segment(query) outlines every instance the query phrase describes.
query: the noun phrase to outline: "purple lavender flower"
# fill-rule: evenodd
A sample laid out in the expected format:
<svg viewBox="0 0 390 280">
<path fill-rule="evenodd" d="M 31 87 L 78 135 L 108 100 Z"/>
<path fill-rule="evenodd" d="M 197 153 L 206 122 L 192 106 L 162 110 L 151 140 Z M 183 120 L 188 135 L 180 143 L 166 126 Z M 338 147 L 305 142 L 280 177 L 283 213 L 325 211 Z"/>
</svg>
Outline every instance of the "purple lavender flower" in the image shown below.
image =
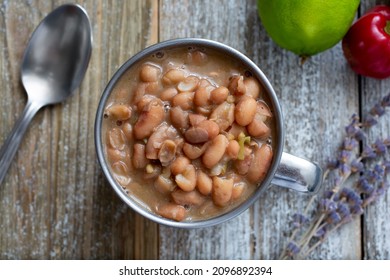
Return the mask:
<svg viewBox="0 0 390 280">
<path fill-rule="evenodd" d="M 371 159 L 376 157 L 376 153 L 370 146 L 366 145 L 363 150 L 362 154 L 360 155 L 364 158 Z"/>
<path fill-rule="evenodd" d="M 359 127 L 353 124 L 349 124 L 349 125 L 345 127 L 345 130 L 348 136 L 350 137 L 354 137 L 356 134 L 360 129 Z"/>
<path fill-rule="evenodd" d="M 379 116 L 379 117 L 384 115 L 386 113 L 385 109 L 382 105 L 381 103 L 377 103 L 379 104 L 375 104 L 373 108 L 370 110 L 370 114 L 374 116 Z"/>
<path fill-rule="evenodd" d="M 359 141 L 364 141 L 366 137 L 365 132 L 364 134 L 363 130 L 360 129 L 355 133 L 354 138 Z"/>
<path fill-rule="evenodd" d="M 366 170 L 364 175 L 367 179 L 369 182 L 374 183 L 380 181 L 382 181 L 384 173 L 384 171 L 383 167 L 377 164 L 376 164 L 373 170 Z"/>
<path fill-rule="evenodd" d="M 390 137 L 388 137 L 384 139 L 383 142 L 388 148 L 390 145 Z"/>
<path fill-rule="evenodd" d="M 310 222 L 308 218 L 305 215 L 297 213 L 293 215 L 293 227 L 298 228 Z"/>
<path fill-rule="evenodd" d="M 352 115 L 349 123 L 345 128 L 346 136 L 336 157 L 330 160 L 327 165 L 327 172 L 334 171 L 328 174 L 325 178 L 329 180 L 330 189 L 324 191 L 322 199 L 319 199 L 315 213 L 317 218 L 312 219 L 300 214 L 294 215 L 293 225 L 296 227 L 303 227 L 299 231 L 295 231 L 293 236 L 296 241 L 288 243 L 285 252 L 285 256 L 292 257 L 298 253 L 304 256 L 310 252 L 321 242 L 326 238 L 330 230 L 344 223 L 350 222 L 354 216 L 360 215 L 364 213 L 364 207 L 373 202 L 383 195 L 390 186 L 390 182 L 386 177 L 390 172 L 390 160 L 383 159 L 387 154 L 390 147 L 390 137 L 383 139 L 377 139 L 374 143 L 369 142 L 365 134 L 366 130 L 377 124 L 380 119 L 387 111 L 386 107 L 390 107 L 390 93 L 387 96 L 383 97 L 380 103 L 374 105 L 368 113 L 364 121 L 362 123 L 356 113 Z M 343 187 L 344 182 L 350 179 L 355 180 L 353 187 Z M 365 143 L 361 152 L 357 152 L 362 142 Z M 380 164 L 371 164 L 369 160 L 374 159 L 377 163 L 381 160 Z M 351 173 L 359 174 L 357 181 L 355 176 L 350 177 Z M 306 212 L 311 208 L 308 208 L 304 211 Z M 296 233 L 302 236 L 295 236 Z"/>
<path fill-rule="evenodd" d="M 320 238 L 326 237 L 325 236 L 328 230 L 328 224 L 324 224 L 315 232 L 314 236 Z"/>
<path fill-rule="evenodd" d="M 364 206 L 368 205 L 376 200 L 377 196 L 375 191 L 372 192 L 372 193 L 367 196 L 363 199 L 363 205 L 366 205 Z"/>
<path fill-rule="evenodd" d="M 384 107 L 389 107 L 390 105 L 390 94 L 384 97 L 383 98 L 381 102 L 381 105 Z"/>
<path fill-rule="evenodd" d="M 352 214 L 355 215 L 359 215 L 363 214 L 364 211 L 361 205 L 359 204 L 358 204 L 351 206 L 351 210 L 350 208 Z"/>
<path fill-rule="evenodd" d="M 364 169 L 364 166 L 362 162 L 358 161 L 355 158 L 353 161 L 352 159 L 351 166 L 351 170 L 353 173 L 360 172 Z"/>
<path fill-rule="evenodd" d="M 357 115 L 359 114 L 353 113 L 351 117 L 351 125 L 358 125 L 360 120 L 359 116 Z"/>
<path fill-rule="evenodd" d="M 349 205 L 343 202 L 339 202 L 341 203 L 338 203 L 337 211 L 344 222 L 346 222 L 350 221 L 351 217 L 351 213 L 350 210 Z"/>
<path fill-rule="evenodd" d="M 383 166 L 378 164 L 375 165 L 373 170 L 376 175 L 377 173 L 378 179 L 379 179 L 384 176 L 385 172 L 385 170 Z"/>
<path fill-rule="evenodd" d="M 374 190 L 374 188 L 372 184 L 370 184 L 365 176 L 361 176 L 358 181 L 357 185 L 358 189 L 362 191 L 362 193 L 369 194 L 371 194 Z"/>
<path fill-rule="evenodd" d="M 343 143 L 342 146 L 343 150 L 351 151 L 358 147 L 359 143 L 358 142 L 355 138 L 346 138 Z"/>
<path fill-rule="evenodd" d="M 347 163 L 350 159 L 352 155 L 352 152 L 349 150 L 341 150 L 339 157 L 339 161 L 343 163 Z"/>
<path fill-rule="evenodd" d="M 364 127 L 371 127 L 377 124 L 378 123 L 377 119 L 373 116 L 372 115 L 368 115 L 365 120 L 363 124 Z"/>
<path fill-rule="evenodd" d="M 326 219 L 326 220 L 329 224 L 333 224 L 334 225 L 339 223 L 342 219 L 340 215 L 337 211 L 331 211 L 328 215 Z"/>
<path fill-rule="evenodd" d="M 300 252 L 300 248 L 299 247 L 296 243 L 291 241 L 291 242 L 288 243 L 286 249 L 288 253 L 290 256 L 294 256 L 298 254 Z"/>
<path fill-rule="evenodd" d="M 347 202 L 353 205 L 358 205 L 362 203 L 362 200 L 359 194 L 354 190 L 350 188 L 344 188 L 341 190 L 340 197 L 346 198 Z"/>
<path fill-rule="evenodd" d="M 325 190 L 323 194 L 323 196 L 325 199 L 329 199 L 336 193 L 332 190 Z"/>
<path fill-rule="evenodd" d="M 344 163 L 342 165 L 341 163 L 338 169 L 339 169 L 339 172 L 341 176 L 345 176 L 346 174 L 350 173 L 351 170 L 349 165 Z"/>
<path fill-rule="evenodd" d="M 387 147 L 384 142 L 378 139 L 377 139 L 374 144 L 373 146 L 375 150 L 378 155 L 382 155 L 386 153 L 387 149 Z"/>
<path fill-rule="evenodd" d="M 324 212 L 329 212 L 333 211 L 337 209 L 337 205 L 336 202 L 330 199 L 321 199 L 319 203 L 320 207 L 322 208 Z"/>
</svg>

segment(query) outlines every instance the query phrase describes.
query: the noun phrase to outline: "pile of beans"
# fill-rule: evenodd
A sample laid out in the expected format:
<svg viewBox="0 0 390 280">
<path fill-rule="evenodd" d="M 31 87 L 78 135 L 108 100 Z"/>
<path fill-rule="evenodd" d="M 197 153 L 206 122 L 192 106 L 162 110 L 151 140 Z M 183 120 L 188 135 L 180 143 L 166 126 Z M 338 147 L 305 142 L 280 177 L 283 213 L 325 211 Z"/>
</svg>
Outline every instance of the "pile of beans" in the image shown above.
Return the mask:
<svg viewBox="0 0 390 280">
<path fill-rule="evenodd" d="M 136 78 L 119 86 L 107 104 L 104 117 L 105 152 L 113 174 L 120 185 L 144 204 L 152 211 L 166 218 L 178 221 L 210 217 L 243 200 L 250 195 L 263 179 L 267 172 L 273 157 L 272 141 L 272 113 L 266 103 L 262 88 L 258 81 L 248 73 L 243 73 L 231 68 L 222 76 L 220 68 L 213 68 L 216 59 L 205 52 L 197 50 L 187 50 L 183 64 L 172 63 L 168 54 L 159 54 L 160 60 L 145 61 L 134 71 Z"/>
</svg>

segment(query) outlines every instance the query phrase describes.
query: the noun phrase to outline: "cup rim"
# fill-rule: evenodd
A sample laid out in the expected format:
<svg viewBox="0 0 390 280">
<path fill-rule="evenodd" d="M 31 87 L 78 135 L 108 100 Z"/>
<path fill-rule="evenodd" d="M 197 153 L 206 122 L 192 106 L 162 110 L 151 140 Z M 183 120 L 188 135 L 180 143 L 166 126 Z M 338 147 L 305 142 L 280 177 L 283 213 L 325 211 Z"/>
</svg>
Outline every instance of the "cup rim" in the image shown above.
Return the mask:
<svg viewBox="0 0 390 280">
<path fill-rule="evenodd" d="M 95 118 L 94 133 L 95 147 L 99 163 L 106 178 L 111 186 L 119 197 L 129 206 L 135 211 L 145 217 L 159 224 L 172 227 L 189 229 L 194 228 L 201 228 L 214 226 L 232 219 L 246 210 L 256 202 L 264 191 L 268 189 L 279 165 L 281 157 L 283 152 L 284 140 L 283 117 L 279 101 L 271 84 L 265 75 L 256 64 L 245 55 L 237 50 L 229 46 L 219 42 L 207 39 L 197 38 L 179 38 L 160 42 L 150 46 L 142 50 L 131 57 L 114 73 L 104 90 L 100 99 Z M 277 140 L 272 163 L 268 172 L 265 178 L 253 193 L 244 201 L 234 208 L 220 215 L 203 220 L 185 221 L 174 221 L 157 215 L 151 212 L 131 198 L 117 182 L 111 173 L 105 159 L 104 150 L 102 143 L 102 126 L 104 110 L 107 101 L 113 89 L 124 73 L 135 64 L 146 57 L 154 53 L 167 49 L 185 47 L 183 46 L 202 47 L 215 50 L 231 56 L 245 65 L 260 82 L 267 92 L 267 95 L 275 117 L 275 121 Z"/>
</svg>

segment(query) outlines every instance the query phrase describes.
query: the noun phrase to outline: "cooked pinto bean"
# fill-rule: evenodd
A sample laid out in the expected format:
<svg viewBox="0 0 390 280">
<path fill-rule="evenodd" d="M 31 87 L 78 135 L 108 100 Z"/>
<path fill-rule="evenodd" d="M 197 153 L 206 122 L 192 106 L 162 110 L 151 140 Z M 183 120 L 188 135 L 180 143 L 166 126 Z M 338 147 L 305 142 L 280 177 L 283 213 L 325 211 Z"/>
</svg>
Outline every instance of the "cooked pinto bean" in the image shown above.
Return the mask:
<svg viewBox="0 0 390 280">
<path fill-rule="evenodd" d="M 191 125 L 192 126 L 196 126 L 203 121 L 207 119 L 205 116 L 198 114 L 194 114 L 190 113 L 189 116 L 189 121 Z"/>
<path fill-rule="evenodd" d="M 164 204 L 157 207 L 156 212 L 158 214 L 165 218 L 170 219 L 177 221 L 181 221 L 185 218 L 186 214 L 186 211 L 184 207 L 183 206 L 172 203 L 167 203 L 169 204 Z"/>
<path fill-rule="evenodd" d="M 170 111 L 170 118 L 172 123 L 174 127 L 181 131 L 185 131 L 189 126 L 189 115 L 187 111 L 183 111 L 183 110 L 181 107 L 177 106 L 175 107 L 173 107 Z"/>
<path fill-rule="evenodd" d="M 245 175 L 248 173 L 253 157 L 253 155 L 250 148 L 247 148 L 245 152 L 244 159 L 242 160 L 238 160 L 238 159 L 234 161 L 235 168 L 240 175 Z"/>
<path fill-rule="evenodd" d="M 151 101 L 156 99 L 156 97 L 152 95 L 143 95 L 136 104 L 138 112 L 141 113 L 147 104 L 148 105 Z"/>
<path fill-rule="evenodd" d="M 207 174 L 200 170 L 198 170 L 197 173 L 197 188 L 200 193 L 207 196 L 208 195 L 211 193 L 212 189 L 212 180 Z"/>
<path fill-rule="evenodd" d="M 129 169 L 125 163 L 121 161 L 118 161 L 112 164 L 112 169 L 114 173 L 114 176 L 118 183 L 122 185 L 123 186 L 127 186 L 131 181 L 130 177 L 129 176 Z"/>
<path fill-rule="evenodd" d="M 165 166 L 169 164 L 175 157 L 176 151 L 176 144 L 174 141 L 170 140 L 165 140 L 162 145 L 158 153 L 158 158 L 163 166 Z"/>
<path fill-rule="evenodd" d="M 203 143 L 209 140 L 209 135 L 207 131 L 207 130 L 204 129 L 199 127 L 190 127 L 185 133 L 185 138 L 188 142 L 192 144 L 196 144 Z"/>
<path fill-rule="evenodd" d="M 106 113 L 108 116 L 120 121 L 122 121 L 127 120 L 131 118 L 132 112 L 131 108 L 129 106 L 120 104 L 110 106 L 107 110 L 106 108 Z"/>
<path fill-rule="evenodd" d="M 193 145 L 188 143 L 184 143 L 183 147 L 183 151 L 184 153 L 188 158 L 189 159 L 193 160 L 198 158 L 202 156 L 206 149 L 208 145 L 208 143 L 204 143 L 204 144 L 200 146 L 198 145 Z"/>
<path fill-rule="evenodd" d="M 239 143 L 235 140 L 230 140 L 226 150 L 226 154 L 231 158 L 233 159 L 237 159 L 238 154 L 240 149 Z"/>
<path fill-rule="evenodd" d="M 159 175 L 155 181 L 154 184 L 154 186 L 160 193 L 167 194 L 171 193 L 175 188 L 175 184 L 174 183 L 169 177 L 165 177 L 164 175 Z"/>
<path fill-rule="evenodd" d="M 172 101 L 172 105 L 181 107 L 184 110 L 190 110 L 193 106 L 194 92 L 181 92 L 173 97 Z"/>
<path fill-rule="evenodd" d="M 133 147 L 134 147 L 133 156 L 132 158 L 133 162 L 133 166 L 136 168 L 145 168 L 149 161 L 146 157 L 145 154 L 145 145 L 140 143 L 135 143 Z"/>
<path fill-rule="evenodd" d="M 247 127 L 248 132 L 251 136 L 259 138 L 264 138 L 268 137 L 270 133 L 270 128 L 261 120 L 263 119 L 261 115 L 256 114 L 253 120 Z"/>
<path fill-rule="evenodd" d="M 189 191 L 189 192 L 181 190 L 182 189 L 177 189 L 171 193 L 172 198 L 175 203 L 180 205 L 187 206 L 194 205 L 198 206 L 205 202 L 205 196 L 201 195 L 197 190 Z"/>
<path fill-rule="evenodd" d="M 178 136 L 178 132 L 172 126 L 168 126 L 165 122 L 156 128 L 156 129 L 152 134 L 147 141 L 146 148 L 146 157 L 149 159 L 158 159 L 158 154 L 161 147 L 164 141 L 168 139 L 173 140 L 175 140 Z"/>
<path fill-rule="evenodd" d="M 268 144 L 263 144 L 262 146 L 257 148 L 254 152 L 254 157 L 249 168 L 247 176 L 248 180 L 253 183 L 258 182 L 264 179 L 265 175 L 266 175 L 273 158 L 273 154 L 271 146 L 267 145 Z"/>
<path fill-rule="evenodd" d="M 244 80 L 242 75 L 238 75 L 233 77 L 232 78 L 228 87 L 229 91 L 234 95 L 244 95 L 246 91 L 246 86 L 245 88 Z"/>
<path fill-rule="evenodd" d="M 217 206 L 224 206 L 228 204 L 231 199 L 232 195 L 233 185 L 233 179 L 228 179 L 217 177 L 213 177 L 212 197 L 214 202 Z"/>
<path fill-rule="evenodd" d="M 175 177 L 175 181 L 180 188 L 184 191 L 192 191 L 196 186 L 196 172 L 195 167 L 191 164 L 189 164 L 182 173 L 176 175 Z"/>
<path fill-rule="evenodd" d="M 207 148 L 202 157 L 202 161 L 204 165 L 208 168 L 211 168 L 219 162 L 223 156 L 225 152 L 228 142 L 228 141 L 225 135 L 219 134 L 218 136 L 213 139 L 211 143 Z"/>
<path fill-rule="evenodd" d="M 134 134 L 137 139 L 142 139 L 151 135 L 155 127 L 157 127 L 163 120 L 165 115 L 161 100 L 152 100 L 149 104 L 144 107 L 140 115 L 138 120 L 135 124 L 134 129 Z"/>
<path fill-rule="evenodd" d="M 159 76 L 161 72 L 160 68 L 154 65 L 149 64 L 145 64 L 141 67 L 140 72 L 140 79 L 145 82 L 156 82 L 159 78 Z"/>
<path fill-rule="evenodd" d="M 242 182 L 234 184 L 232 191 L 232 200 L 235 200 L 240 198 L 244 191 L 244 190 L 247 186 L 245 182 Z"/>
<path fill-rule="evenodd" d="M 261 86 L 257 80 L 257 79 L 256 79 L 252 77 L 244 79 L 244 83 L 246 91 L 246 94 L 251 96 L 255 99 L 256 99 L 260 96 L 261 90 Z"/>
<path fill-rule="evenodd" d="M 115 149 L 122 150 L 126 147 L 126 137 L 122 130 L 122 129 L 115 127 L 108 132 L 108 142 L 111 147 Z"/>
<path fill-rule="evenodd" d="M 130 141 L 134 140 L 133 139 L 133 129 L 132 125 L 128 122 L 127 122 L 123 124 L 123 131 L 125 135 L 127 140 Z"/>
<path fill-rule="evenodd" d="M 235 120 L 238 124 L 242 126 L 246 126 L 252 122 L 254 118 L 256 111 L 257 104 L 255 100 L 251 97 L 246 97 L 248 98 L 241 98 L 241 99 L 235 107 Z"/>
<path fill-rule="evenodd" d="M 164 101 L 171 101 L 175 95 L 179 94 L 178 93 L 177 89 L 172 87 L 173 88 L 168 88 L 162 91 L 160 95 L 160 99 Z"/>
<path fill-rule="evenodd" d="M 165 73 L 162 79 L 162 82 L 167 85 L 174 85 L 178 83 L 183 80 L 184 80 L 185 76 L 185 72 L 179 69 L 172 69 Z"/>
<path fill-rule="evenodd" d="M 195 90 L 198 87 L 199 83 L 199 78 L 195 76 L 189 76 L 187 77 L 177 85 L 177 89 L 182 92 L 191 92 Z"/>
<path fill-rule="evenodd" d="M 128 149 L 121 150 L 110 148 L 112 147 L 108 147 L 106 152 L 109 160 L 112 164 L 118 161 L 128 162 L 130 156 L 129 153 Z"/>
<path fill-rule="evenodd" d="M 268 118 L 272 116 L 272 115 L 269 109 L 264 102 L 258 102 L 257 104 L 255 116 L 253 120 L 247 127 L 248 132 L 251 136 L 261 138 L 265 138 L 269 136 L 270 134 L 270 129 L 265 123 L 265 122 Z"/>
<path fill-rule="evenodd" d="M 201 121 L 197 126 L 199 128 L 206 130 L 208 135 L 208 140 L 211 140 L 215 138 L 219 133 L 219 127 L 217 123 L 211 120 L 203 120 L 205 121 Z"/>
<path fill-rule="evenodd" d="M 228 88 L 224 87 L 225 86 L 221 86 L 215 89 L 210 92 L 210 99 L 213 103 L 218 104 L 220 104 L 224 102 L 227 98 L 229 94 L 229 92 Z"/>
<path fill-rule="evenodd" d="M 224 131 L 232 125 L 234 121 L 234 111 L 235 105 L 231 103 L 225 102 L 223 102 L 223 103 L 217 106 L 212 112 L 209 119 L 214 121 L 219 126 L 220 130 L 220 131 Z"/>
<path fill-rule="evenodd" d="M 172 162 L 171 167 L 171 171 L 173 175 L 176 175 L 184 172 L 184 171 L 190 163 L 190 161 L 187 157 L 183 156 L 179 156 Z"/>
<path fill-rule="evenodd" d="M 206 86 L 201 86 L 195 91 L 194 100 L 194 105 L 202 107 L 202 106 L 206 106 L 209 104 L 210 96 L 211 91 L 215 88 L 214 87 L 210 85 Z"/>
</svg>

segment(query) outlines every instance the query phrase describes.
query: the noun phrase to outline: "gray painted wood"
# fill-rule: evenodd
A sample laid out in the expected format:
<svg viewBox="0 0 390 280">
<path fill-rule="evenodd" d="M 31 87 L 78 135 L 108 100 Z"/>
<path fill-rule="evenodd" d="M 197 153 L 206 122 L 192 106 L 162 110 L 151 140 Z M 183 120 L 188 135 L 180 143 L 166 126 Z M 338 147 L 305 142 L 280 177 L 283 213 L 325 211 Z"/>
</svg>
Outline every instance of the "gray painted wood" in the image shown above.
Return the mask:
<svg viewBox="0 0 390 280">
<path fill-rule="evenodd" d="M 88 71 L 80 89 L 74 96 L 62 104 L 42 109 L 34 120 L 0 189 L 0 259 L 277 259 L 286 243 L 292 214 L 303 210 L 310 197 L 273 186 L 255 205 L 236 218 L 224 224 L 211 228 L 195 230 L 181 230 L 156 225 L 128 209 L 115 195 L 106 182 L 96 159 L 93 137 L 93 126 L 96 108 L 101 94 L 110 77 L 123 62 L 138 51 L 155 42 L 178 37 L 200 37 L 216 40 L 229 45 L 244 53 L 260 66 L 273 85 L 281 103 L 285 117 L 286 135 L 285 151 L 323 164 L 336 153 L 351 114 L 362 108 L 363 115 L 379 97 L 388 93 L 389 82 L 363 78 L 359 79 L 349 68 L 343 56 L 340 44 L 311 58 L 302 65 L 297 56 L 276 46 L 265 32 L 257 16 L 256 1 L 219 0 L 209 1 L 150 0 L 108 1 L 78 1 L 88 11 L 93 27 L 94 47 Z M 55 7 L 67 1 L 20 1 L 0 1 L 0 82 L 2 86 L 0 102 L 0 144 L 4 140 L 26 104 L 26 95 L 20 83 L 20 64 L 25 46 L 32 31 L 42 18 Z M 344 226 L 308 257 L 311 259 L 390 259 L 390 247 L 389 194 L 377 204 L 367 209 L 363 218 Z M 388 116 L 370 136 L 374 139 L 379 134 L 386 136 L 390 131 Z M 364 11 L 379 1 L 370 0 L 363 3 L 360 10 Z"/>
</svg>

